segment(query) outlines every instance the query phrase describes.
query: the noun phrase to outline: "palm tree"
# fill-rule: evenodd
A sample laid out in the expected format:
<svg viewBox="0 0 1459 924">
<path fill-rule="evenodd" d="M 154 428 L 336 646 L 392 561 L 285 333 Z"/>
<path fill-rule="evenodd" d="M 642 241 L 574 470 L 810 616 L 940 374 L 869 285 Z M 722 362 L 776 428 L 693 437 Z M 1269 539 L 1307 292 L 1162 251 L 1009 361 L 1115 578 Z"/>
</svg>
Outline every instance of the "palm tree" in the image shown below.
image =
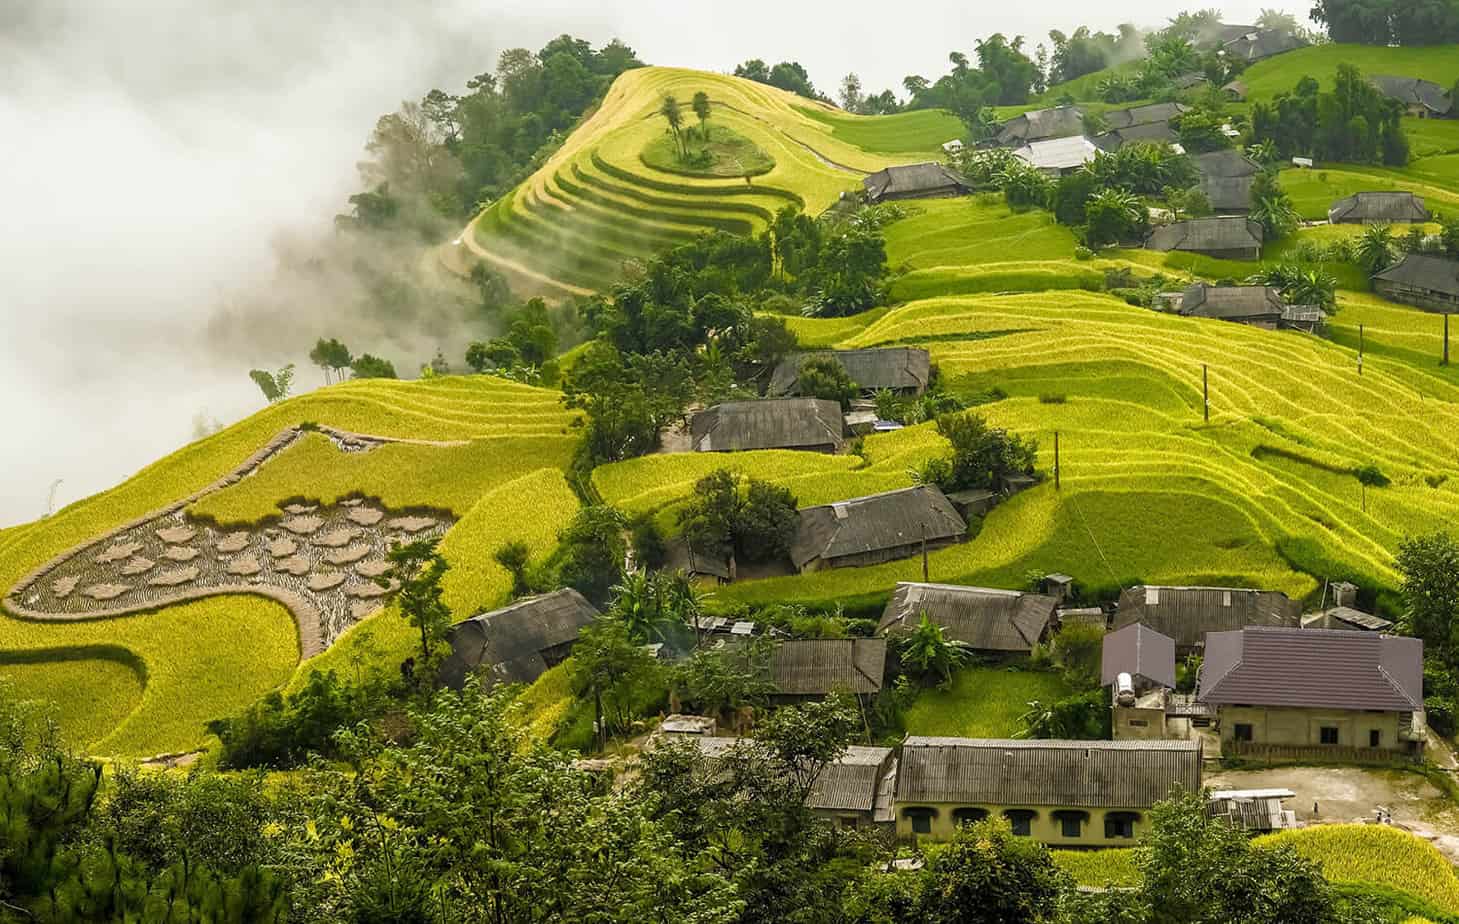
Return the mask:
<svg viewBox="0 0 1459 924">
<path fill-rule="evenodd" d="M 707 124 L 711 114 L 711 103 L 708 94 L 703 91 L 698 91 L 693 95 L 691 106 L 692 110 L 700 122 L 700 135 L 702 140 L 707 142 L 709 138 L 709 132 Z"/>
<path fill-rule="evenodd" d="M 1286 192 L 1274 183 L 1266 194 L 1254 194 L 1250 218 L 1259 222 L 1266 231 L 1268 238 L 1281 238 L 1291 233 L 1300 226 L 1301 220 Z"/>
<path fill-rule="evenodd" d="M 610 614 L 620 620 L 632 639 L 645 643 L 664 639 L 668 620 L 664 612 L 664 588 L 659 581 L 642 571 L 635 571 L 625 575 L 621 582 L 611 588 L 613 598 L 610 608 Z"/>
<path fill-rule="evenodd" d="M 1395 249 L 1390 226 L 1386 224 L 1367 225 L 1355 246 L 1355 259 L 1370 277 L 1391 265 Z"/>
<path fill-rule="evenodd" d="M 903 663 L 912 667 L 924 676 L 936 675 L 945 684 L 950 682 L 953 669 L 962 665 L 971 657 L 971 649 L 965 642 L 947 639 L 943 627 L 933 622 L 924 610 L 917 628 L 901 642 L 900 657 Z"/>
<path fill-rule="evenodd" d="M 1278 154 L 1274 144 L 1271 139 L 1266 139 L 1260 142 L 1250 145 L 1247 149 L 1248 156 L 1262 166 L 1268 166 L 1274 164 L 1278 159 Z"/>
<path fill-rule="evenodd" d="M 667 121 L 681 156 L 684 152 L 681 132 L 683 119 L 677 99 L 671 94 L 666 94 L 662 102 L 659 112 Z"/>
</svg>

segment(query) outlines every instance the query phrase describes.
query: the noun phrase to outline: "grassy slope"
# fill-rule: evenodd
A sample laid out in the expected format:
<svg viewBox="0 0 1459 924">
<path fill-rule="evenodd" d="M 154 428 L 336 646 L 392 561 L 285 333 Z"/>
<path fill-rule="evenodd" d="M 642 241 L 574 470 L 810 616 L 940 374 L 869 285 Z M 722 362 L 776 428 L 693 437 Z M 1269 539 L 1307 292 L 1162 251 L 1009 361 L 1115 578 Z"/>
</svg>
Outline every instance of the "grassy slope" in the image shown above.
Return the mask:
<svg viewBox="0 0 1459 924">
<path fill-rule="evenodd" d="M 858 116 L 838 111 L 804 107 L 799 110 L 807 116 L 827 126 L 835 138 L 869 152 L 892 155 L 917 155 L 932 159 L 942 159 L 942 143 L 964 137 L 966 130 L 960 119 L 945 110 L 915 110 L 887 116 Z"/>
<path fill-rule="evenodd" d="M 1417 77 L 1433 81 L 1446 88 L 1451 87 L 1459 77 L 1459 46 L 1441 46 L 1394 48 L 1360 45 L 1330 44 L 1301 49 L 1274 57 L 1253 65 L 1241 77 L 1249 85 L 1249 99 L 1268 98 L 1293 89 L 1298 81 L 1305 76 L 1315 77 L 1327 90 L 1333 85 L 1339 64 L 1354 64 L 1364 75 L 1388 75 Z"/>
<path fill-rule="evenodd" d="M 948 690 L 929 689 L 922 692 L 905 715 L 906 732 L 913 735 L 1008 738 L 1024 730 L 1020 717 L 1028 712 L 1030 701 L 1052 702 L 1069 694 L 1069 688 L 1057 674 L 998 668 L 968 668 L 955 674 Z"/>
<path fill-rule="evenodd" d="M 1253 842 L 1259 846 L 1288 846 L 1307 858 L 1319 861 L 1327 878 L 1336 882 L 1370 883 L 1388 887 L 1417 896 L 1449 914 L 1459 914 L 1459 882 L 1453 868 L 1438 850 L 1424 840 L 1394 828 L 1364 825 L 1333 825 L 1308 828 L 1259 837 Z"/>
</svg>

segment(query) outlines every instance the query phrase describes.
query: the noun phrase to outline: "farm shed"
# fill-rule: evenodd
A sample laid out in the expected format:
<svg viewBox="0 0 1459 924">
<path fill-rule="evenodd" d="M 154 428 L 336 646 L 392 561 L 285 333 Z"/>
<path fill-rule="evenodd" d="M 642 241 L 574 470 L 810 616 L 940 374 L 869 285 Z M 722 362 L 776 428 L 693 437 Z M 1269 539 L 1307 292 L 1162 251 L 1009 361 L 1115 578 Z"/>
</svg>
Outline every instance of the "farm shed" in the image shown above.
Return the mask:
<svg viewBox="0 0 1459 924">
<path fill-rule="evenodd" d="M 1312 628 L 1353 631 L 1376 632 L 1386 632 L 1394 627 L 1393 621 L 1344 605 L 1340 605 L 1302 617 L 1302 628 Z"/>
<path fill-rule="evenodd" d="M 1223 790 L 1210 792 L 1207 812 L 1210 817 L 1221 819 L 1244 831 L 1261 833 L 1297 827 L 1295 812 L 1284 809 L 1283 802 L 1296 796 L 1295 792 L 1289 789 L 1255 789 L 1251 790 Z"/>
<path fill-rule="evenodd" d="M 1141 623 L 1173 639 L 1179 654 L 1197 650 L 1204 644 L 1207 632 L 1235 629 L 1253 625 L 1297 628 L 1300 624 L 1300 605 L 1281 592 L 1231 588 L 1139 585 L 1122 591 L 1114 620 L 1115 629 Z"/>
<path fill-rule="evenodd" d="M 883 686 L 888 645 L 884 638 L 851 638 L 847 639 L 823 639 L 785 640 L 776 645 L 770 661 L 770 677 L 776 688 L 775 697 L 788 700 L 818 699 L 840 691 L 861 696 L 877 693 Z"/>
<path fill-rule="evenodd" d="M 933 623 L 942 627 L 947 638 L 966 643 L 976 651 L 997 654 L 1027 654 L 1045 637 L 1053 620 L 1058 601 L 1052 596 L 1015 591 L 955 585 L 901 582 L 896 587 L 880 619 L 877 632 L 884 634 L 915 632 L 924 612 Z"/>
<path fill-rule="evenodd" d="M 1385 298 L 1431 311 L 1449 313 L 1459 310 L 1459 262 L 1435 256 L 1409 253 L 1397 264 L 1377 274 L 1374 278 L 1374 289 Z"/>
<path fill-rule="evenodd" d="M 951 838 L 961 824 L 999 813 L 1010 819 L 1014 832 L 1053 846 L 1094 846 L 1129 845 L 1145 829 L 1147 810 L 1177 789 L 1201 790 L 1201 747 L 1198 741 L 1090 741 L 979 739 L 911 736 L 903 744 L 896 794 L 897 834 L 902 837 Z"/>
<path fill-rule="evenodd" d="M 531 683 L 549 668 L 566 659 L 581 630 L 601 615 L 580 593 L 570 588 L 520 600 L 508 606 L 472 617 L 451 627 L 446 638 L 453 649 L 440 668 L 441 683 L 460 690 L 473 672 L 481 672 L 484 684 L 489 687 L 501 683 Z"/>
<path fill-rule="evenodd" d="M 780 398 L 774 399 L 725 402 L 694 415 L 690 428 L 692 450 L 700 452 L 724 452 L 769 449 L 792 449 L 835 453 L 844 443 L 844 422 L 840 405 L 834 401 L 806 398 Z"/>
<path fill-rule="evenodd" d="M 999 494 L 991 490 L 974 488 L 950 493 L 945 495 L 960 515 L 967 521 L 975 516 L 986 516 L 997 504 L 1001 498 Z"/>
<path fill-rule="evenodd" d="M 1411 77 L 1376 75 L 1369 78 L 1370 83 L 1383 94 L 1402 103 L 1408 115 L 1419 118 L 1447 118 L 1453 116 L 1453 102 L 1449 94 L 1444 88 L 1433 82 Z"/>
<path fill-rule="evenodd" d="M 1197 283 L 1184 290 L 1178 314 L 1182 316 L 1224 320 L 1272 330 L 1280 327 L 1286 305 L 1275 287 L 1256 285 L 1230 286 L 1215 286 L 1205 283 Z"/>
<path fill-rule="evenodd" d="M 806 363 L 817 360 L 833 360 L 843 367 L 864 394 L 872 394 L 884 389 L 900 394 L 921 394 L 929 383 L 931 368 L 929 352 L 924 349 L 904 347 L 804 352 L 785 359 L 774 369 L 768 393 L 775 396 L 799 394 L 799 371 Z"/>
<path fill-rule="evenodd" d="M 1196 701 L 1216 708 L 1224 755 L 1279 757 L 1302 759 L 1376 760 L 1421 754 L 1424 740 L 1423 701 L 1423 642 L 1418 639 L 1363 632 L 1317 629 L 1251 627 L 1208 634 L 1196 694 Z"/>
<path fill-rule="evenodd" d="M 1146 249 L 1165 252 L 1178 251 L 1199 253 L 1219 259 L 1259 261 L 1264 238 L 1263 228 L 1259 223 L 1242 217 L 1219 217 L 1187 220 L 1156 228 L 1146 242 Z"/>
<path fill-rule="evenodd" d="M 790 553 L 793 564 L 803 573 L 824 568 L 868 565 L 908 557 L 919 552 L 925 542 L 930 550 L 965 539 L 967 525 L 937 486 L 924 485 L 835 502 L 831 504 L 803 509 Z"/>
<path fill-rule="evenodd" d="M 871 174 L 863 179 L 863 186 L 868 201 L 872 203 L 901 200 L 929 198 L 948 198 L 967 194 L 971 189 L 966 179 L 942 164 L 930 162 L 920 164 L 888 167 Z"/>
<path fill-rule="evenodd" d="M 846 827 L 889 825 L 894 821 L 893 803 L 898 763 L 892 748 L 850 745 L 840 757 L 824 765 L 806 797 L 805 804 L 816 814 L 839 822 Z M 761 757 L 755 739 L 727 737 L 700 737 L 694 740 L 712 770 L 715 763 L 736 752 L 752 760 Z"/>
<path fill-rule="evenodd" d="M 1084 113 L 1076 107 L 1064 106 L 1026 112 L 1002 124 L 992 143 L 997 146 L 1012 147 L 1024 145 L 1037 141 L 1072 136 L 1082 136 L 1084 132 Z"/>
<path fill-rule="evenodd" d="M 1076 170 L 1094 160 L 1099 148 L 1089 139 L 1081 135 L 1030 142 L 1013 150 L 1013 155 L 1039 171 L 1052 176 L 1060 176 Z"/>
<path fill-rule="evenodd" d="M 1362 192 L 1337 200 L 1328 211 L 1328 219 L 1331 224 L 1351 223 L 1358 224 L 1381 223 L 1425 223 L 1432 218 L 1422 198 L 1410 192 L 1394 191 L 1374 192 Z"/>
</svg>

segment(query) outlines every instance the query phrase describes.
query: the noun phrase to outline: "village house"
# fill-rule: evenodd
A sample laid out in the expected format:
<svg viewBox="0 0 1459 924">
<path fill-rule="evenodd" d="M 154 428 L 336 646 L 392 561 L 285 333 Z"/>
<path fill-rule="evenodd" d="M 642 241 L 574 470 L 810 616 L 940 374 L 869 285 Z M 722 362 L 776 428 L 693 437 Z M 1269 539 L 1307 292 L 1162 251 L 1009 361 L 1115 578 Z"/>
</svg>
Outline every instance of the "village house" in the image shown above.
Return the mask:
<svg viewBox="0 0 1459 924">
<path fill-rule="evenodd" d="M 1120 629 L 1133 624 L 1141 623 L 1173 639 L 1179 656 L 1198 650 L 1204 645 L 1207 633 L 1253 626 L 1299 628 L 1300 624 L 1300 605 L 1281 592 L 1217 587 L 1187 587 L 1139 585 L 1122 591 L 1114 619 L 1114 628 Z"/>
<path fill-rule="evenodd" d="M 1221 53 L 1229 60 L 1239 61 L 1249 64 L 1306 46 L 1307 42 L 1299 37 L 1288 32 L 1277 30 L 1253 29 L 1224 42 L 1221 47 Z"/>
<path fill-rule="evenodd" d="M 1217 216 L 1246 215 L 1251 210 L 1251 192 L 1255 179 L 1261 168 L 1256 162 L 1233 148 L 1197 155 L 1192 159 L 1197 169 L 1199 178 L 1196 188 L 1205 195 Z"/>
<path fill-rule="evenodd" d="M 1217 217 L 1187 220 L 1156 228 L 1146 242 L 1146 249 L 1165 252 L 1174 251 L 1193 252 L 1219 259 L 1255 261 L 1260 259 L 1265 234 L 1260 223 L 1243 217 Z"/>
<path fill-rule="evenodd" d="M 850 350 L 830 350 L 805 352 L 787 358 L 774 368 L 768 392 L 771 396 L 799 395 L 799 370 L 808 362 L 819 360 L 832 360 L 839 364 L 864 395 L 872 395 L 884 389 L 900 395 L 921 395 L 928 386 L 931 373 L 930 355 L 926 349 L 904 347 L 890 347 Z"/>
<path fill-rule="evenodd" d="M 1003 147 L 1017 147 L 1044 140 L 1084 135 L 1084 113 L 1071 105 L 1026 112 L 1002 124 L 991 145 Z"/>
<path fill-rule="evenodd" d="M 1375 75 L 1369 77 L 1370 83 L 1383 94 L 1403 104 L 1407 115 L 1417 118 L 1450 118 L 1453 114 L 1453 100 L 1444 88 L 1433 82 L 1410 77 Z"/>
<path fill-rule="evenodd" d="M 1201 791 L 1201 744 L 1187 741 L 1082 741 L 987 739 L 908 736 L 902 748 L 895 800 L 897 835 L 902 838 L 921 836 L 936 840 L 952 839 L 959 825 L 975 822 L 991 815 L 1003 815 L 1016 833 L 1052 846 L 1128 846 L 1148 829 L 1148 809 L 1180 790 Z"/>
<path fill-rule="evenodd" d="M 1196 694 L 1197 701 L 1215 708 L 1224 756 L 1309 760 L 1327 759 L 1361 761 L 1420 756 L 1424 738 L 1423 685 L 1423 642 L 1418 639 L 1365 632 L 1293 628 L 1249 627 L 1208 633 Z"/>
<path fill-rule="evenodd" d="M 1209 80 L 1203 74 L 1195 72 L 1189 72 L 1177 76 L 1173 79 L 1172 83 L 1175 88 L 1180 91 L 1191 91 L 1209 84 Z"/>
<path fill-rule="evenodd" d="M 923 548 L 934 549 L 964 540 L 967 532 L 967 524 L 935 485 L 922 485 L 803 509 L 790 554 L 793 565 L 802 573 L 828 568 L 861 566 L 889 561 L 918 554 Z"/>
<path fill-rule="evenodd" d="M 1166 716 L 1169 692 L 1176 688 L 1175 644 L 1173 639 L 1142 624 L 1133 623 L 1104 636 L 1101 658 L 1101 684 L 1111 690 L 1112 736 L 1115 740 L 1160 740 L 1166 737 Z"/>
<path fill-rule="evenodd" d="M 834 693 L 845 693 L 867 698 L 880 691 L 884 683 L 887 655 L 887 643 L 885 638 L 849 638 L 845 639 L 794 639 L 777 642 L 771 657 L 769 678 L 776 688 L 771 698 L 782 703 L 822 699 Z"/>
<path fill-rule="evenodd" d="M 1385 298 L 1431 311 L 1449 313 L 1459 311 L 1459 261 L 1423 254 L 1409 253 L 1397 264 L 1375 275 L 1373 282 L 1375 291 Z"/>
<path fill-rule="evenodd" d="M 862 180 L 867 201 L 874 204 L 889 201 L 934 198 L 949 198 L 967 194 L 971 189 L 966 179 L 944 165 L 932 162 L 918 164 L 888 167 L 867 176 Z"/>
<path fill-rule="evenodd" d="M 978 653 L 995 655 L 1028 654 L 1050 631 L 1058 601 L 1055 597 L 1038 594 L 978 587 L 910 582 L 897 583 L 878 625 L 878 633 L 889 635 L 915 632 L 924 612 L 932 622 L 942 627 L 947 639 L 965 643 Z"/>
<path fill-rule="evenodd" d="M 1247 83 L 1239 79 L 1234 79 L 1221 87 L 1223 93 L 1228 100 L 1234 102 L 1245 102 L 1249 94 L 1249 87 Z"/>
<path fill-rule="evenodd" d="M 1298 306 L 1288 305 L 1275 287 L 1258 285 L 1214 286 L 1204 283 L 1196 283 L 1183 293 L 1178 311 L 1183 316 L 1225 320 L 1269 330 L 1284 328 L 1304 329 L 1312 332 L 1319 328 L 1325 319 L 1325 314 L 1314 306 Z"/>
<path fill-rule="evenodd" d="M 1035 141 L 1013 149 L 1013 155 L 1044 174 L 1054 177 L 1062 176 L 1077 170 L 1094 160 L 1100 148 L 1087 138 L 1081 135 Z"/>
<path fill-rule="evenodd" d="M 1178 133 L 1167 123 L 1146 123 L 1108 131 L 1092 137 L 1092 141 L 1101 151 L 1114 152 L 1131 143 L 1147 143 L 1171 146 L 1177 145 L 1179 140 Z"/>
<path fill-rule="evenodd" d="M 1094 143 L 1102 150 L 1112 152 L 1129 143 L 1136 142 L 1171 144 L 1178 142 L 1178 135 L 1171 125 L 1171 121 L 1188 111 L 1189 107 L 1179 103 L 1168 102 L 1150 104 L 1106 112 L 1102 118 L 1109 129 L 1093 138 Z"/>
<path fill-rule="evenodd" d="M 725 402 L 693 415 L 690 428 L 692 450 L 700 452 L 726 452 L 771 449 L 790 449 L 831 453 L 839 451 L 844 443 L 844 420 L 839 402 L 810 398 L 780 398 L 772 399 Z"/>
<path fill-rule="evenodd" d="M 440 681 L 446 686 L 460 690 L 472 674 L 479 673 L 486 687 L 502 683 L 532 683 L 545 672 L 568 657 L 580 631 L 602 614 L 577 591 L 569 588 L 516 601 L 508 606 L 472 617 L 451 627 L 446 637 L 452 649 L 440 668 Z"/>
<path fill-rule="evenodd" d="M 1423 223 L 1430 221 L 1432 216 L 1426 207 L 1424 199 L 1410 192 L 1392 191 L 1362 192 L 1335 201 L 1327 213 L 1330 224 Z"/>
</svg>

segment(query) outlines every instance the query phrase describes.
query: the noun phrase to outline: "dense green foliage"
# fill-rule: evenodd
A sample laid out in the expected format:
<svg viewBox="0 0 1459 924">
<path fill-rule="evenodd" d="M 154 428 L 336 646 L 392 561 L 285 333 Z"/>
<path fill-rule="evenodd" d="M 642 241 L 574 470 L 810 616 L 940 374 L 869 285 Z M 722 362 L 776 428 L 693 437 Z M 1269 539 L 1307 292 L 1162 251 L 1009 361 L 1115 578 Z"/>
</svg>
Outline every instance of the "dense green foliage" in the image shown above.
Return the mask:
<svg viewBox="0 0 1459 924">
<path fill-rule="evenodd" d="M 1325 26 L 1332 41 L 1387 46 L 1440 45 L 1459 41 L 1459 5 L 1450 0 L 1317 0 L 1312 10 L 1313 19 Z"/>
<path fill-rule="evenodd" d="M 1318 80 L 1305 76 L 1291 93 L 1280 93 L 1270 102 L 1255 102 L 1251 111 L 1251 132 L 1253 143 L 1271 142 L 1282 159 L 1298 155 L 1324 160 L 1404 166 L 1409 161 L 1409 143 L 1401 124 L 1402 104 L 1386 96 L 1366 81 L 1354 65 L 1340 64 L 1332 92 L 1321 92 Z"/>
</svg>

